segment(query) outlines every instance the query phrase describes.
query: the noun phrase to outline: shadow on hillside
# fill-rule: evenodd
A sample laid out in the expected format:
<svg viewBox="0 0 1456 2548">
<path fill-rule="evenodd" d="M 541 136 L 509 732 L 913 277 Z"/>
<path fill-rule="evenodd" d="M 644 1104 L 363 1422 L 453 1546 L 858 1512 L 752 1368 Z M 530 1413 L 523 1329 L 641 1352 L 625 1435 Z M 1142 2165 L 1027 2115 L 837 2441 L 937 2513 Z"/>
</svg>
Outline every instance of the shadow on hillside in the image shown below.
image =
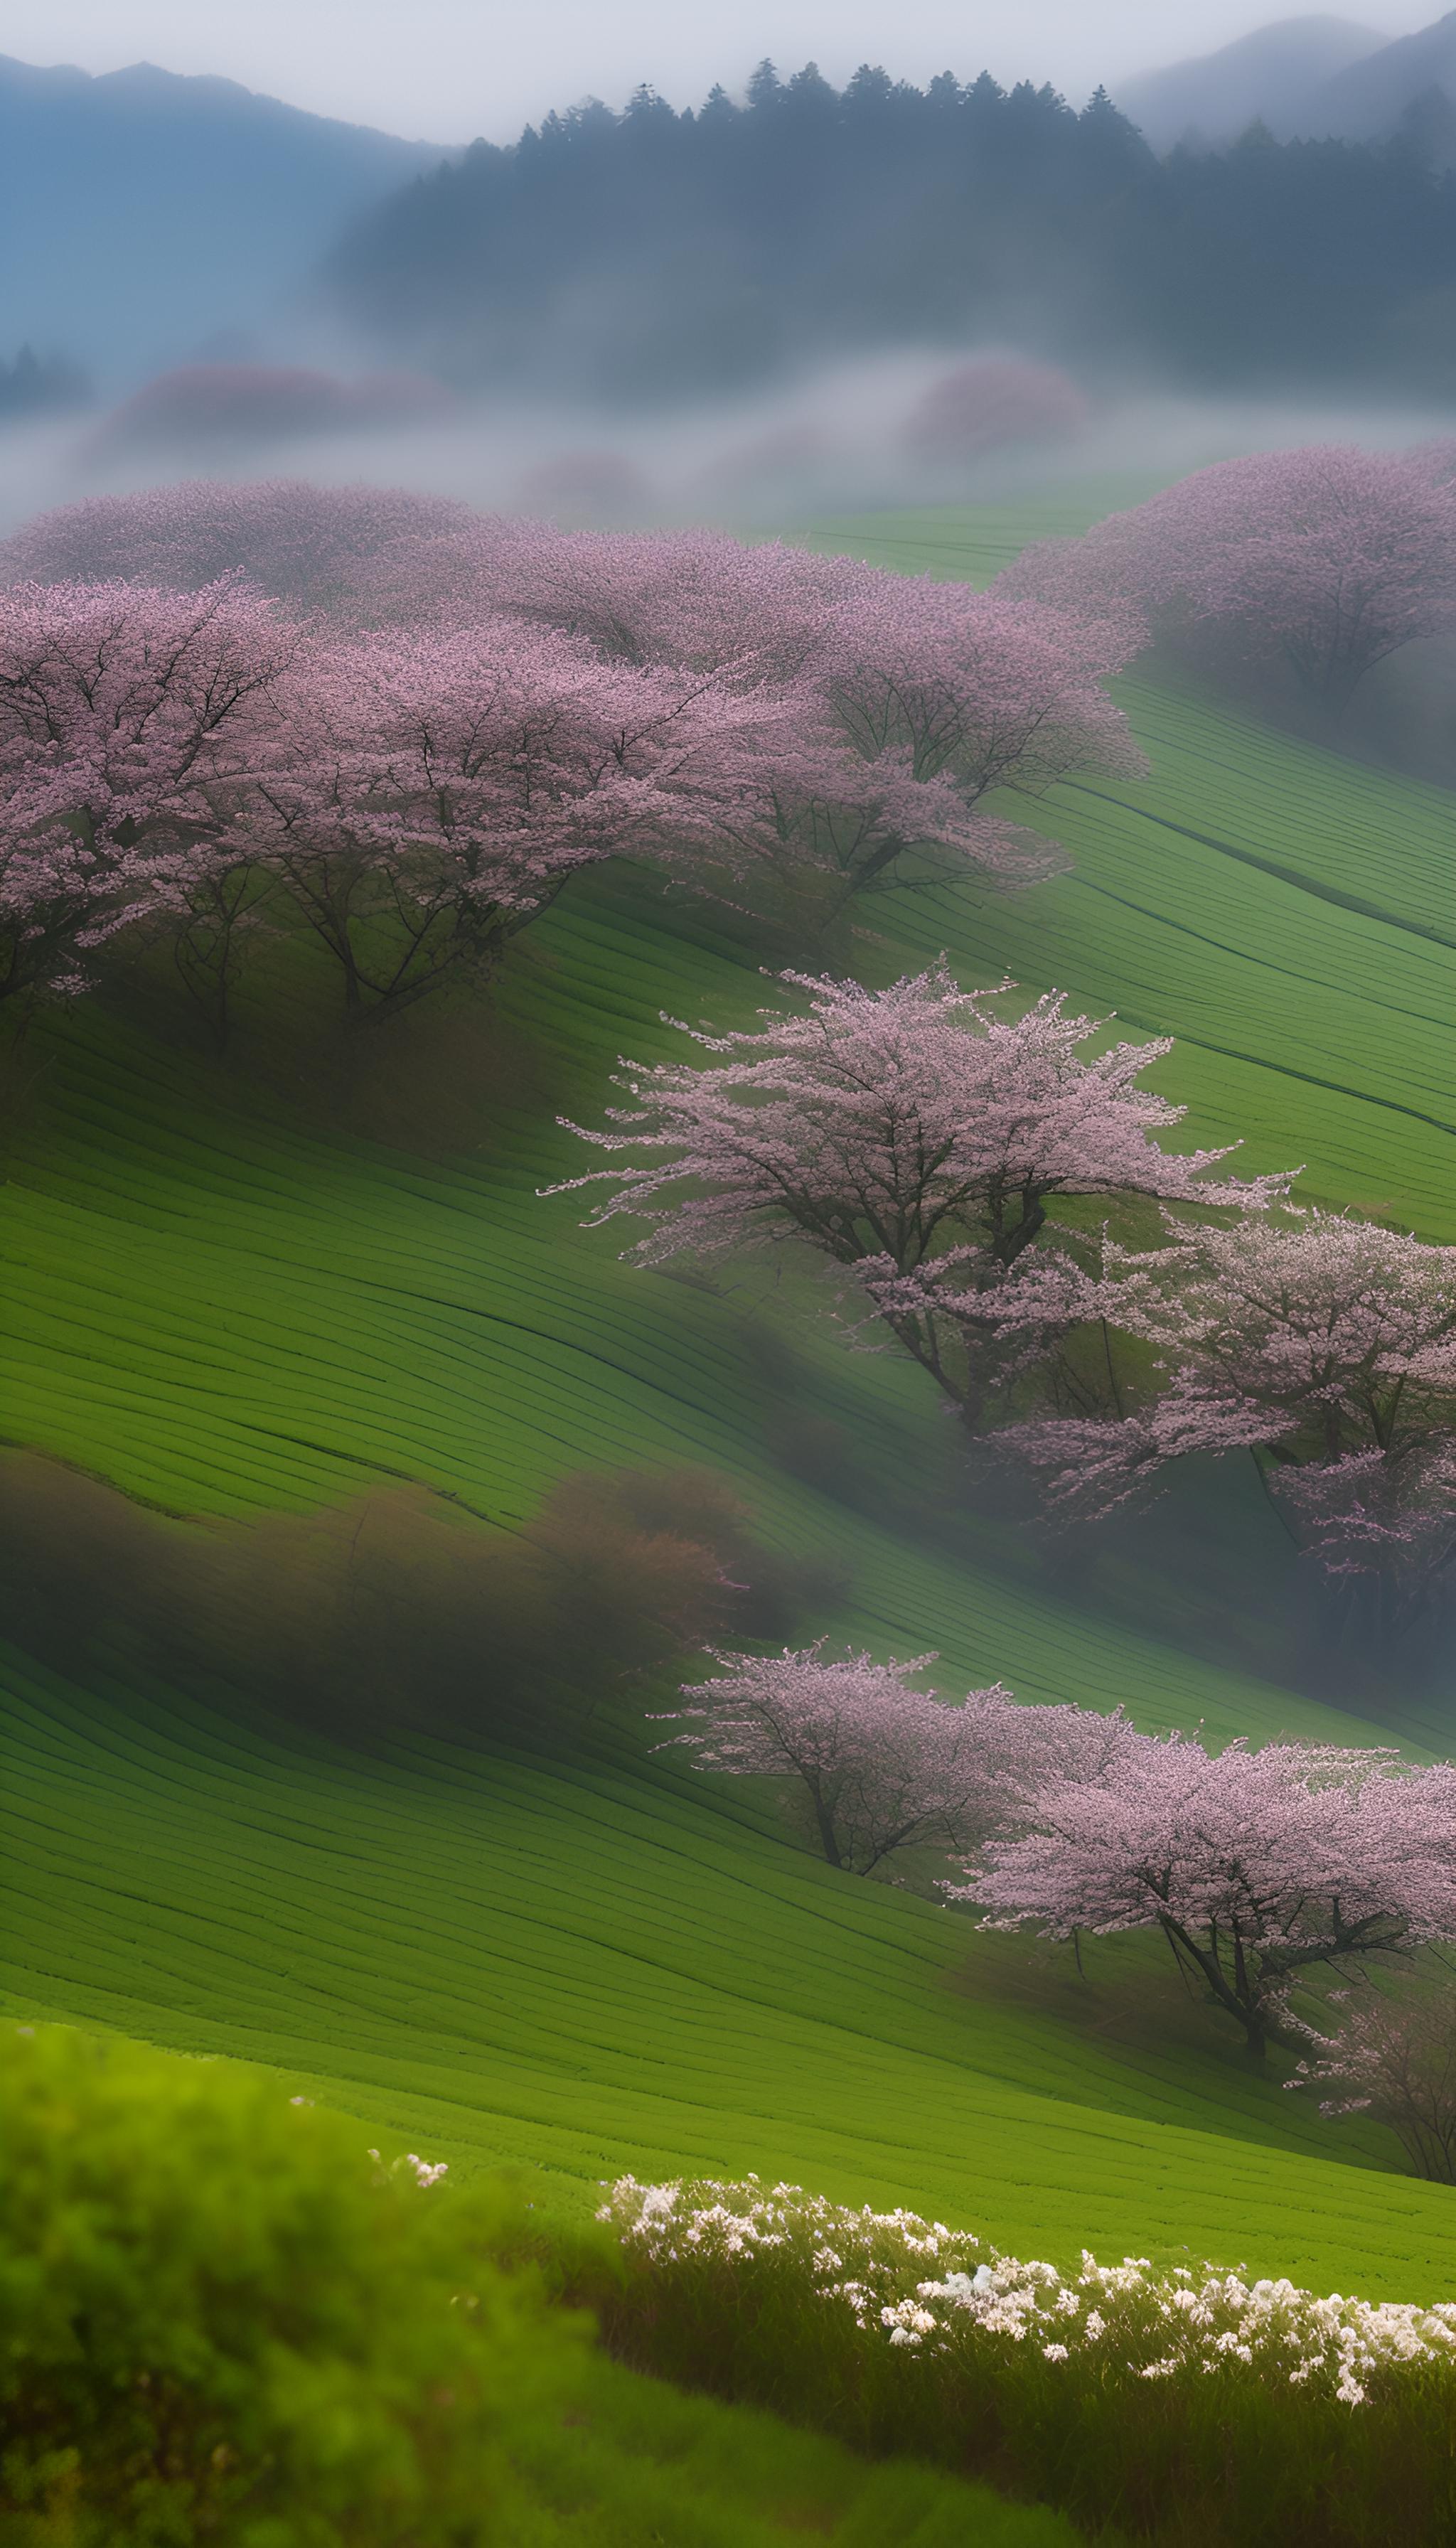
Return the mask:
<svg viewBox="0 0 1456 2548">
<path fill-rule="evenodd" d="M 1078 1948 L 967 1926 L 965 1955 L 946 1975 L 947 1988 L 977 2003 L 1055 2022 L 1086 2040 L 1130 2057 L 1133 2067 L 1203 2079 L 1256 2127 L 1262 2109 L 1268 2116 L 1270 2141 L 1287 2147 L 1291 2124 L 1306 2124 L 1305 2142 L 1317 2155 L 1382 2171 L 1405 2172 L 1406 2163 L 1392 2134 L 1358 2117 L 1325 2122 L 1314 2098 L 1288 2097 L 1284 2085 L 1301 2054 L 1274 2044 L 1262 2065 L 1251 2057 L 1235 2029 L 1179 1974 L 1161 1941 L 1145 1933 L 1081 1938 Z"/>
<path fill-rule="evenodd" d="M 756 1539 L 747 1510 L 711 1474 L 689 1470 L 568 1475 L 519 1531 L 505 1531 L 416 1485 L 376 1486 L 345 1507 L 227 1521 L 176 1518 L 138 1503 L 104 1482 L 32 1452 L 0 1450 L 0 1608 L 14 1641 L 75 1680 L 124 1660 L 186 1690 L 262 1709 L 291 1723 L 364 1745 L 410 1732 L 554 1749 L 569 1743 L 602 1700 L 653 1678 L 711 1643 L 782 1642 L 794 1634 L 804 1607 L 833 1597 L 826 1574 L 785 1561 Z"/>
<path fill-rule="evenodd" d="M 477 1161 L 493 1152 L 504 1124 L 527 1113 L 550 1118 L 565 1101 L 570 1076 L 561 1051 L 522 1035 L 488 987 L 463 979 L 393 1015 L 350 1019 L 340 1007 L 337 974 L 318 948 L 297 933 L 268 938 L 235 991 L 228 1047 L 221 1053 L 206 1017 L 188 998 L 170 964 L 153 949 L 112 956 L 94 994 L 116 1024 L 167 1054 L 199 1087 L 234 1104 L 253 1095 L 286 1108 L 309 1132 L 379 1143 L 429 1160 Z M 535 946 L 512 954 L 512 966 L 537 966 L 550 960 Z"/>
</svg>

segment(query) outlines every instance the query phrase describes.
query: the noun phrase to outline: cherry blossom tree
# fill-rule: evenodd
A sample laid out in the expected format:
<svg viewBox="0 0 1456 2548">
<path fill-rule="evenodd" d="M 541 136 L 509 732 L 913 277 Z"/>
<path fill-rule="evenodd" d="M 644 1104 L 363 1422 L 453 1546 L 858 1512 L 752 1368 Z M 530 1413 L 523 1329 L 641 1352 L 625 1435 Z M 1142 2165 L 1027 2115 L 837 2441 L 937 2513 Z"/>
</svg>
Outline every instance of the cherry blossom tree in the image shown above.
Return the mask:
<svg viewBox="0 0 1456 2548">
<path fill-rule="evenodd" d="M 1286 2088 L 1321 2091 L 1320 2113 L 1332 2118 L 1361 2112 L 1386 2125 L 1402 2143 L 1414 2174 L 1429 2181 L 1456 2185 L 1456 1994 L 1448 1983 L 1418 1993 L 1371 1992 L 1347 2006 L 1349 1992 L 1330 1992 L 1337 2013 L 1324 2030 L 1296 2020 L 1288 2028 L 1295 2040 L 1310 2046 L 1315 2057 L 1301 2059 Z"/>
<path fill-rule="evenodd" d="M 481 520 L 469 506 L 456 500 L 362 485 L 333 489 L 284 479 L 242 484 L 198 480 L 118 496 L 92 498 L 46 512 L 0 543 L 0 584 L 121 581 L 179 592 L 196 592 L 240 571 L 265 593 L 318 607 L 343 590 L 375 554 L 400 541 L 426 543 Z"/>
<path fill-rule="evenodd" d="M 1055 368 L 1025 357 L 987 354 L 970 359 L 930 386 L 903 424 L 903 442 L 909 455 L 926 466 L 961 469 L 996 452 L 1063 439 L 1076 432 L 1087 420 L 1087 402 L 1070 378 Z"/>
<path fill-rule="evenodd" d="M 416 374 L 379 374 L 351 380 L 300 367 L 217 363 L 190 365 L 155 377 L 111 412 L 96 431 L 95 448 L 105 456 L 137 452 L 214 460 L 300 438 L 440 422 L 458 411 L 457 403 L 440 384 Z"/>
<path fill-rule="evenodd" d="M 1253 664 L 1283 662 L 1311 697 L 1335 716 L 1342 713 L 1367 672 L 1410 642 L 1447 630 L 1456 616 L 1456 484 L 1420 461 L 1344 446 L 1318 446 L 1241 457 L 1201 471 L 1130 511 L 1112 516 L 1078 540 L 1040 544 L 1025 553 L 992 590 L 1094 615 L 1118 598 L 1138 609 L 1155 632 L 1205 630 L 1228 639 Z"/>
<path fill-rule="evenodd" d="M 1056 846 L 1007 818 L 980 812 L 980 799 L 997 786 L 1035 795 L 1073 771 L 1129 777 L 1145 767 L 1103 683 L 1137 642 L 1125 619 L 1076 617 L 767 542 L 751 548 L 713 531 L 598 535 L 482 522 L 427 542 L 399 541 L 360 572 L 355 608 L 375 623 L 471 625 L 500 608 L 569 631 L 614 659 L 710 676 L 735 690 L 772 690 L 789 712 L 774 729 L 780 748 L 741 769 L 737 819 L 725 827 L 723 850 L 733 875 L 821 873 L 835 887 L 830 908 L 855 893 L 902 879 L 916 852 L 943 850 L 1002 885 L 1029 882 L 1066 863 Z"/>
<path fill-rule="evenodd" d="M 478 620 L 505 609 L 587 639 L 602 654 L 636 664 L 732 675 L 748 682 L 782 681 L 819 664 L 847 595 L 898 581 L 849 559 L 824 557 L 774 541 L 752 546 L 713 530 L 611 532 L 569 531 L 547 523 L 483 516 L 420 541 L 406 533 L 360 575 L 361 593 L 375 598 L 379 615 L 400 624 Z"/>
<path fill-rule="evenodd" d="M 823 1642 L 773 1657 L 717 1653 L 718 1678 L 682 1688 L 686 1704 L 668 1718 L 688 1727 L 670 1741 L 692 1749 L 697 1770 L 792 1781 L 829 1865 L 866 1876 L 909 1848 L 965 1850 L 1015 1822 L 1029 1796 L 1049 1776 L 1100 1778 L 1133 1735 L 1124 1718 L 1066 1706 L 1020 1705 L 998 1684 L 953 1703 L 908 1685 L 936 1657 L 876 1665 L 865 1653 L 827 1658 Z"/>
<path fill-rule="evenodd" d="M 288 768 L 252 790 L 251 830 L 256 858 L 280 875 L 297 910 L 339 964 L 348 1011 L 395 1012 L 462 968 L 488 973 L 504 946 L 585 866 L 621 853 L 683 859 L 685 842 L 714 833 L 719 770 L 762 706 L 668 673 L 607 662 L 560 632 L 501 618 L 435 637 L 396 630 L 311 649 L 293 697 Z"/>
<path fill-rule="evenodd" d="M 760 1030 L 719 1035 L 683 1028 L 716 1063 L 629 1064 L 617 1082 L 632 1102 L 582 1138 L 624 1161 L 570 1181 L 567 1192 L 604 1181 L 614 1189 L 592 1216 L 593 1227 L 629 1213 L 654 1225 L 630 1253 L 640 1265 L 800 1240 L 851 1278 L 876 1318 L 970 1422 L 980 1419 L 992 1387 L 1087 1314 L 1083 1276 L 1049 1216 L 1059 1198 L 1150 1196 L 1198 1205 L 1264 1206 L 1283 1193 L 1288 1180 L 1213 1178 L 1228 1149 L 1168 1154 L 1150 1137 L 1180 1121 L 1182 1111 L 1137 1085 L 1141 1072 L 1170 1048 L 1166 1042 L 1090 1051 L 1099 1022 L 1066 1013 L 1063 995 L 1049 993 L 1009 1023 L 995 1013 L 993 992 L 960 990 L 944 963 L 878 991 L 790 972 L 781 979 L 807 1003 L 798 1015 L 764 1011 Z M 1022 1308 L 1021 1288 L 1035 1263 L 1036 1279 Z"/>
<path fill-rule="evenodd" d="M 1285 2031 L 1284 2002 L 1301 1978 L 1318 1971 L 1347 1978 L 1431 1941 L 1456 1938 L 1456 1772 L 1448 1765 L 1410 1770 L 1392 1752 L 1278 1743 L 1253 1753 L 1239 1742 L 1213 1759 L 1193 1740 L 1177 1735 L 1127 1743 L 1094 1785 L 1053 1777 L 1035 1795 L 1022 1833 L 989 1839 L 951 1896 L 970 1902 L 1000 1928 L 1032 1927 L 1056 1938 L 1149 1928 L 1160 1931 L 1181 1967 L 1243 2032 L 1250 2050 L 1262 2056 L 1269 2036 Z"/>
<path fill-rule="evenodd" d="M 970 804 L 998 786 L 1036 795 L 1073 772 L 1127 778 L 1145 774 L 1146 762 L 1129 734 L 1125 717 L 1102 685 L 1135 651 L 1136 635 L 1126 618 L 1069 617 L 1040 605 L 934 580 L 880 576 L 847 593 L 836 615 L 823 682 L 836 717 L 855 748 L 870 761 L 891 750 L 905 753 L 918 779 L 952 775 Z"/>
<path fill-rule="evenodd" d="M 1053 1502 L 1082 1512 L 1102 1512 L 1127 1500 L 1170 1462 L 1194 1452 L 1252 1451 L 1292 1524 L 1330 1571 L 1382 1577 L 1390 1587 L 1388 1625 L 1404 1624 L 1456 1555 L 1456 1250 L 1330 1212 L 1308 1210 L 1241 1219 L 1231 1227 L 1178 1227 L 1165 1247 L 1135 1253 L 1109 1242 L 1099 1278 L 1087 1284 L 1080 1307 L 1156 1348 L 1165 1380 L 1159 1395 L 1119 1417 L 1044 1417 L 1016 1429 L 1015 1446 L 1046 1473 Z"/>
<path fill-rule="evenodd" d="M 1399 1640 L 1450 1596 L 1456 1558 L 1456 1432 L 1445 1432 L 1427 1444 L 1396 1455 L 1371 1448 L 1327 1462 L 1282 1468 L 1273 1477 L 1273 1488 L 1305 1548 L 1366 1613 L 1377 1642 Z"/>
<path fill-rule="evenodd" d="M 18 588 L 0 594 L 0 998 L 80 987 L 90 953 L 140 919 L 197 910 L 238 855 L 233 837 L 241 793 L 278 744 L 277 696 L 296 641 L 259 598 L 227 582 L 186 597 L 116 583 Z"/>
</svg>

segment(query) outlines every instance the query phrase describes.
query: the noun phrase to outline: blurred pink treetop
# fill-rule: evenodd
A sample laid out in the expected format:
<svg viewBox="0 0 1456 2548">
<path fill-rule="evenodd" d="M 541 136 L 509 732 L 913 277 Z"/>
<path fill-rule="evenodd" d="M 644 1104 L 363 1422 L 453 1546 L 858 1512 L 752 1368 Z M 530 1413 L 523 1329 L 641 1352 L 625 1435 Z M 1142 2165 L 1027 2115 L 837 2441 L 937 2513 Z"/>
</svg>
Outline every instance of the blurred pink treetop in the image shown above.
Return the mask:
<svg viewBox="0 0 1456 2548">
<path fill-rule="evenodd" d="M 1229 1228 L 1180 1228 L 1165 1247 L 1134 1254 L 1109 1242 L 1100 1279 L 1088 1281 L 1081 1308 L 1156 1348 L 1166 1380 L 1158 1397 L 1120 1418 L 1046 1417 L 1016 1428 L 1015 1445 L 1049 1476 L 1052 1500 L 1082 1512 L 1109 1510 L 1177 1457 L 1247 1449 L 1266 1456 L 1281 1502 L 1307 1543 L 1331 1571 L 1387 1575 L 1400 1584 L 1405 1605 L 1449 1565 L 1456 1550 L 1456 1250 L 1329 1212 L 1244 1219 Z"/>
<path fill-rule="evenodd" d="M 1456 485 L 1421 460 L 1332 445 L 1249 455 L 1205 469 L 1075 539 L 1033 546 L 998 581 L 993 591 L 1095 616 L 1120 602 L 1139 610 L 1154 632 L 1203 628 L 1227 636 L 1249 660 L 1285 663 L 1307 692 L 1337 716 L 1371 668 L 1413 640 L 1442 632 L 1456 619 Z"/>
<path fill-rule="evenodd" d="M 1038 446 L 1073 435 L 1087 420 L 1088 403 L 1071 378 L 1056 368 L 1022 356 L 986 354 L 970 359 L 930 386 L 904 422 L 903 443 L 912 457 L 931 466 L 965 466 L 993 453 Z"/>
<path fill-rule="evenodd" d="M 91 498 L 45 513 L 0 543 L 0 583 L 126 582 L 191 592 L 240 571 L 265 593 L 317 606 L 332 598 L 375 554 L 398 541 L 426 542 L 478 520 L 471 507 L 456 500 L 366 485 L 329 488 L 284 479 L 244 484 L 194 479 L 130 495 Z"/>
</svg>

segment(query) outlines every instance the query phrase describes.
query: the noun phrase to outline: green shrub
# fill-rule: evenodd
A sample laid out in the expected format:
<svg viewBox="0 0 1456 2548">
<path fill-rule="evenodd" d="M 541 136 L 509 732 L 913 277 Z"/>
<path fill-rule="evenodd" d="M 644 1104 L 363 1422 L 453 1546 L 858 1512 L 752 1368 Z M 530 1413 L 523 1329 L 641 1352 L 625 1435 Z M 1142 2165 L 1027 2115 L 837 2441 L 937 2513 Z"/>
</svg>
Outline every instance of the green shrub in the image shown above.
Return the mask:
<svg viewBox="0 0 1456 2548">
<path fill-rule="evenodd" d="M 0 2053 L 0 2540 L 14 2548 L 443 2548 L 523 2536 L 504 2443 L 555 2417 L 581 2364 L 584 2324 L 550 2309 L 538 2281 L 491 2260 L 510 2232 L 500 2193 L 424 2187 L 408 2161 L 387 2168 L 362 2149 L 358 2126 L 292 2100 L 264 2076 L 48 2030 L 5 2030 Z"/>
</svg>

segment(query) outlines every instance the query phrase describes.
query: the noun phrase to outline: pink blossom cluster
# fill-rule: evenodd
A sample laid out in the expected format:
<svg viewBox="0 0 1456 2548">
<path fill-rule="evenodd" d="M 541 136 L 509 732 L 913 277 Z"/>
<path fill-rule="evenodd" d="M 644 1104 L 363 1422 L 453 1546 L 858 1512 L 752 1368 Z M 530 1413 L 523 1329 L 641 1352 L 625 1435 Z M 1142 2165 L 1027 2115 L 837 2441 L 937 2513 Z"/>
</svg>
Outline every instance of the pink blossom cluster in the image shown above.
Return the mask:
<svg viewBox="0 0 1456 2548">
<path fill-rule="evenodd" d="M 1070 437 L 1086 422 L 1089 410 L 1086 399 L 1065 372 L 1025 357 L 982 353 L 934 382 L 913 408 L 902 432 L 907 452 L 932 467 L 961 468 L 999 450 L 1028 448 Z"/>
<path fill-rule="evenodd" d="M 294 657 L 295 639 L 261 600 L 233 579 L 189 594 L 137 593 L 122 583 L 18 587 L 0 594 L 0 996 L 77 986 L 87 955 L 136 918 L 163 911 L 195 881 L 202 891 L 229 861 L 249 788 L 274 763 L 280 748 L 280 698 Z"/>
<path fill-rule="evenodd" d="M 1063 1285 L 1053 1305 L 1061 1317 L 1099 1318 L 1155 1349 L 1163 1375 L 1159 1394 L 1122 1415 L 1046 1417 L 1020 1425 L 1012 1437 L 1018 1450 L 1046 1474 L 1053 1501 L 1083 1513 L 1109 1510 L 1182 1455 L 1249 1449 L 1268 1458 L 1275 1493 L 1312 1553 L 1334 1573 L 1393 1573 L 1411 1601 L 1443 1575 L 1456 1555 L 1456 1250 L 1336 1213 L 1287 1210 L 1243 1215 L 1229 1227 L 1171 1225 L 1166 1246 L 1135 1252 L 1108 1241 L 1097 1274 Z"/>
<path fill-rule="evenodd" d="M 1410 1767 L 1392 1750 L 1283 1742 L 1211 1754 L 1196 1737 L 1141 1735 L 1122 1713 L 1018 1702 L 999 1684 L 951 1702 L 909 1685 L 935 1658 L 879 1664 L 864 1653 L 833 1656 L 820 1644 L 772 1656 L 718 1652 L 715 1678 L 684 1686 L 673 1719 L 698 1770 L 783 1781 L 828 1863 L 863 1876 L 914 1849 L 960 1855 L 963 1877 L 941 1888 L 1002 1929 L 1033 1928 L 1055 1940 L 1154 1929 L 1202 1996 L 1241 2028 L 1256 2052 L 1289 2025 L 1288 1995 L 1311 1971 L 1357 1978 L 1429 1943 L 1456 1940 L 1456 1767 Z"/>
<path fill-rule="evenodd" d="M 1120 1752 L 1137 1738 L 1120 1710 L 1109 1716 L 1068 1705 L 1020 1705 L 999 1685 L 972 1691 L 955 1704 L 908 1685 L 935 1657 L 876 1665 L 867 1655 L 827 1656 L 823 1642 L 771 1657 L 715 1652 L 716 1678 L 683 1687 L 685 1704 L 671 1713 L 688 1729 L 671 1740 L 693 1750 L 697 1770 L 789 1781 L 829 1864 L 867 1875 L 907 1849 L 966 1850 L 1024 1819 L 1031 1799 L 1049 1776 L 1105 1779 Z"/>
<path fill-rule="evenodd" d="M 193 480 L 126 495 L 90 498 L 42 514 L 0 543 L 0 585 L 125 582 L 155 590 L 190 593 L 238 573 L 269 596 L 317 607 L 345 593 L 375 555 L 395 542 L 427 542 L 476 520 L 472 508 L 456 500 L 362 484 L 331 489 L 293 479 L 241 483 Z"/>
<path fill-rule="evenodd" d="M 258 678 L 215 715 L 193 776 L 195 803 L 168 833 L 169 893 L 158 900 L 135 869 L 62 876 L 76 825 L 60 798 L 85 799 L 96 721 L 80 681 L 53 691 L 49 724 L 13 720 L 4 772 L 9 987 L 74 987 L 84 952 L 128 921 L 170 915 L 181 973 L 226 1035 L 228 991 L 249 933 L 281 912 L 315 930 L 340 966 L 348 1005 L 400 1006 L 460 965 L 486 960 L 583 865 L 612 855 L 654 861 L 695 889 L 739 899 L 746 885 L 815 891 L 821 913 L 934 860 L 1013 885 L 1059 864 L 1056 848 L 983 799 L 999 787 L 1034 794 L 1073 769 L 1128 773 L 1140 765 L 1103 682 L 1128 651 L 1117 628 L 773 545 L 752 549 L 709 533 L 597 536 L 485 518 L 458 504 L 382 490 L 200 484 L 67 506 L 21 531 L 0 550 L 0 612 L 21 649 L 45 621 L 47 643 L 71 647 L 77 613 L 109 611 L 118 645 L 151 665 L 166 693 L 155 719 L 173 729 L 187 721 L 189 667 L 174 664 L 174 632 L 193 601 L 248 630 Z"/>
<path fill-rule="evenodd" d="M 1253 664 L 1282 662 L 1309 695 L 1338 715 L 1370 669 L 1411 641 L 1443 632 L 1456 617 L 1456 479 L 1433 453 L 1376 454 L 1351 446 L 1324 445 L 1250 455 L 1204 469 L 1128 512 L 1112 516 L 1078 539 L 1038 544 L 1023 554 L 992 589 L 1066 610 L 1104 614 L 1114 599 L 1142 616 L 1147 631 L 1164 634 L 1203 630 L 1228 639 Z"/>
<path fill-rule="evenodd" d="M 1160 1738 L 1133 1735 L 1119 1745 L 1104 1775 L 1090 1780 L 1051 1774 L 1029 1799 L 1019 1831 L 990 1836 L 951 1894 L 982 1911 L 996 1928 L 1032 1927 L 1055 1939 L 1148 1928 L 1161 1933 L 1181 1968 L 1210 2001 L 1241 2028 L 1255 2052 L 1286 2026 L 1287 1995 L 1312 1970 L 1358 1978 L 1387 1958 L 1408 1958 L 1421 1944 L 1456 1939 L 1456 1769 L 1447 1763 L 1411 1768 L 1392 1752 L 1281 1742 L 1253 1752 L 1240 1742 L 1212 1757 L 1196 1740 L 1178 1734 Z"/>
<path fill-rule="evenodd" d="M 901 2209 L 883 2213 L 832 2204 L 793 2185 L 702 2179 L 644 2185 L 629 2174 L 612 2184 L 597 2214 L 654 2279 L 716 2290 L 726 2269 L 748 2306 L 758 2285 L 772 2279 L 778 2298 L 846 2314 L 864 2340 L 946 2365 L 961 2356 L 1015 2368 L 1021 2376 L 1069 2380 L 1082 2370 L 1101 2386 L 1117 2380 L 1256 2382 L 1356 2408 L 1392 2395 L 1394 2383 L 1456 2373 L 1456 2304 L 1373 2303 L 1338 2294 L 1320 2297 L 1282 2278 L 1256 2278 L 1210 2264 L 1162 2270 L 1140 2256 L 1104 2266 L 1087 2250 L 1073 2275 L 1042 2260 L 1019 2261 L 974 2236 Z"/>
<path fill-rule="evenodd" d="M 802 1006 L 764 1014 L 762 1028 L 723 1035 L 682 1028 L 715 1063 L 627 1064 L 617 1084 L 633 1102 L 582 1137 L 624 1163 L 589 1173 L 560 1190 L 608 1183 L 595 1225 L 629 1213 L 654 1225 L 632 1253 L 639 1264 L 795 1240 L 846 1272 L 874 1316 L 970 1419 L 983 1413 L 990 1391 L 1088 1314 L 1086 1280 L 1065 1247 L 1053 1248 L 1051 1211 L 1060 1198 L 1153 1199 L 1262 1211 L 1286 1194 L 1287 1177 L 1214 1178 L 1228 1149 L 1168 1153 L 1151 1137 L 1179 1123 L 1183 1111 L 1137 1084 L 1167 1042 L 1096 1049 L 1101 1022 L 1067 1013 L 1063 995 L 1050 992 L 1009 1021 L 997 1011 L 998 991 L 962 991 L 944 962 L 878 990 L 790 972 L 780 977 Z"/>
</svg>

